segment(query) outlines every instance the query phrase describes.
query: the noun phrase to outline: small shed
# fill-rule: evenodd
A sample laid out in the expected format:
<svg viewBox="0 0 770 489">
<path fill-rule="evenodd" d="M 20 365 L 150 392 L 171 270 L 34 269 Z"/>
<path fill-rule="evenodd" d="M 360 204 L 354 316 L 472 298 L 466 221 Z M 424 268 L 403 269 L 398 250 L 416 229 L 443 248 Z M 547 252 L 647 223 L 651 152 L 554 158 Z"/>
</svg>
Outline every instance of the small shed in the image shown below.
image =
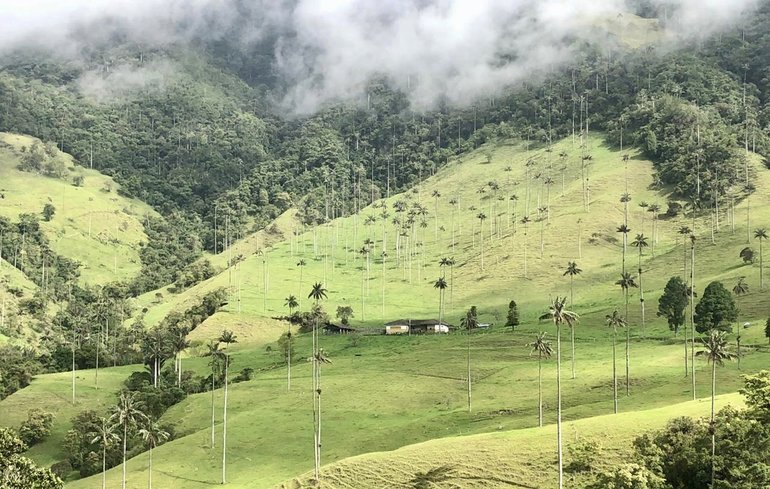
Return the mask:
<svg viewBox="0 0 770 489">
<path fill-rule="evenodd" d="M 325 334 L 347 334 L 356 332 L 356 329 L 344 325 L 340 325 L 329 323 L 323 327 Z"/>
</svg>

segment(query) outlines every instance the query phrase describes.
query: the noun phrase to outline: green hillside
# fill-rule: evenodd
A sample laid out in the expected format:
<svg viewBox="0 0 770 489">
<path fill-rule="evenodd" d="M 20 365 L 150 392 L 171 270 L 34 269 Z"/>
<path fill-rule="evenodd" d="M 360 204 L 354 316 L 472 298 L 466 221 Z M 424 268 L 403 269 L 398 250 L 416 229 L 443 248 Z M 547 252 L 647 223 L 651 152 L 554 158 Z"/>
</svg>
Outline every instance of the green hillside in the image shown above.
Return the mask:
<svg viewBox="0 0 770 489">
<path fill-rule="evenodd" d="M 324 486 L 357 488 L 376 487 L 409 487 L 415 477 L 438 467 L 450 466 L 453 470 L 447 478 L 433 483 L 433 487 L 551 487 L 556 484 L 555 472 L 550 469 L 553 464 L 552 456 L 543 455 L 552 451 L 556 434 L 555 425 L 546 427 L 517 430 L 463 437 L 446 438 L 408 446 L 391 452 L 371 453 L 344 460 L 324 468 Z M 600 446 L 596 469 L 605 470 L 630 461 L 633 454 L 630 449 L 631 443 L 639 432 L 662 428 L 669 419 L 682 416 L 702 417 L 708 414 L 710 403 L 702 401 L 691 401 L 661 408 L 587 418 L 564 424 L 568 447 L 585 442 L 595 442 Z M 727 406 L 740 407 L 743 403 L 738 395 L 730 394 L 717 397 L 717 409 Z M 591 480 L 591 475 L 585 473 L 567 474 L 566 484 L 576 488 Z M 281 488 L 309 487 L 310 479 L 306 476 L 280 484 Z"/>
<path fill-rule="evenodd" d="M 53 149 L 54 155 L 45 157 L 56 164 L 57 177 L 19 170 L 24 155 L 28 155 L 33 144 L 42 142 L 31 137 L 0 132 L 0 191 L 3 195 L 0 205 L 0 215 L 17 221 L 19 214 L 30 213 L 40 216 L 44 206 L 49 203 L 55 207 L 55 213 L 50 221 L 41 221 L 41 226 L 47 237 L 54 252 L 82 263 L 81 276 L 84 282 L 93 284 L 132 278 L 140 269 L 138 244 L 146 239 L 142 224 L 145 215 L 157 215 L 148 205 L 120 195 L 118 185 L 109 177 L 74 163 L 71 156 Z M 83 180 L 80 186 L 75 185 L 75 178 Z"/>
<path fill-rule="evenodd" d="M 232 346 L 234 371 L 249 367 L 255 371 L 252 381 L 230 386 L 228 478 L 232 487 L 269 487 L 308 471 L 313 463 L 307 440 L 311 424 L 308 363 L 296 363 L 292 391 L 286 392 L 286 371 L 279 354 L 264 347 L 286 327 L 270 317 L 285 314 L 284 297 L 295 293 L 307 309 L 310 282 L 323 281 L 330 292 L 324 308 L 332 313 L 339 304 L 354 308 L 353 326 L 378 329 L 383 321 L 403 317 L 438 317 L 438 294 L 431 283 L 443 272 L 456 289 L 447 295 L 447 319 L 454 324 L 467 307 L 477 304 L 482 320 L 494 323 L 491 332 L 472 335 L 473 413 L 466 408 L 466 335 L 394 337 L 378 336 L 322 337 L 322 345 L 334 362 L 324 369 L 324 463 L 329 463 L 363 453 L 390 450 L 431 439 L 532 427 L 536 424 L 537 364 L 526 346 L 537 330 L 553 328 L 535 320 L 555 294 L 569 295 L 569 281 L 562 276 L 567 260 L 576 260 L 584 272 L 575 281 L 574 309 L 582 315 L 576 334 L 577 379 L 564 383 L 564 416 L 571 420 L 607 414 L 612 410 L 609 331 L 604 325 L 604 315 L 622 306 L 622 295 L 614 283 L 620 273 L 622 252 L 615 229 L 623 220 L 623 207 L 619 200 L 627 179 L 632 201 L 629 211 L 629 226 L 651 235 L 651 215 L 637 205 L 641 201 L 665 203 L 667 192 L 651 190 L 651 163 L 632 155 L 627 172 L 619 150 L 607 147 L 596 134 L 583 150 L 578 141 L 563 140 L 550 151 L 515 142 L 485 147 L 446 167 L 410 192 L 387 199 L 390 216 L 385 225 L 388 254 L 385 265 L 385 312 L 382 308 L 382 261 L 378 255 L 371 259 L 369 281 L 363 257 L 354 252 L 369 237 L 381 251 L 383 220 L 364 226 L 365 216 L 382 212 L 371 208 L 263 249 L 262 255 L 248 254 L 239 265 L 183 293 L 142 296 L 147 325 L 158 321 L 172 310 L 185 310 L 207 291 L 230 286 L 230 304 L 193 331 L 189 338 L 200 341 L 215 338 L 224 327 L 235 330 L 240 342 Z M 735 235 L 723 215 L 712 246 L 709 217 L 657 220 L 658 243 L 643 256 L 646 327 L 641 329 L 637 290 L 631 297 L 631 397 L 621 399 L 621 412 L 662 407 L 691 399 L 690 379 L 683 376 L 682 344 L 655 315 L 657 298 L 667 278 L 681 272 L 682 252 L 679 225 L 693 225 L 698 235 L 696 283 L 700 293 L 710 279 L 723 279 L 728 286 L 744 275 L 752 291 L 738 298 L 742 321 L 752 324 L 742 333 L 745 355 L 740 368 L 732 364 L 720 372 L 719 392 L 733 392 L 741 385 L 740 374 L 765 367 L 768 358 L 761 324 L 769 311 L 766 295 L 758 290 L 758 266 L 743 265 L 737 253 L 745 244 L 745 201 L 736 205 Z M 178 438 L 154 451 L 155 479 L 159 485 L 196 488 L 217 482 L 221 469 L 220 441 L 210 450 L 211 394 L 195 394 L 170 409 L 161 420 L 174 425 Z M 427 227 L 416 227 L 417 240 L 423 244 L 411 259 L 411 276 L 407 257 L 395 266 L 393 202 L 421 202 L 428 210 Z M 751 199 L 751 229 L 769 219 L 767 201 L 770 173 L 755 164 L 759 189 Z M 526 238 L 521 220 L 528 202 L 533 216 L 548 203 L 548 188 L 533 177 L 527 200 L 527 169 L 532 174 L 551 172 L 556 182 L 550 189 L 550 220 L 529 223 Z M 129 462 L 129 487 L 141 487 L 146 478 L 146 453 Z M 514 334 L 502 326 L 510 299 L 518 301 L 524 323 Z M 44 403 L 52 388 L 48 382 L 37 382 L 23 391 L 29 405 Z M 554 422 L 554 365 L 548 363 L 545 382 L 547 422 Z M 583 151 L 593 157 L 585 170 L 591 183 L 589 210 L 583 208 L 580 174 Z M 184 367 L 205 375 L 208 361 L 195 346 L 184 360 Z M 708 373 L 702 360 L 698 362 L 698 398 L 708 396 Z M 497 179 L 500 195 L 518 194 L 517 202 L 490 199 L 489 179 Z M 61 459 L 54 435 L 46 452 L 35 454 L 42 461 Z M 310 339 L 302 334 L 297 341 L 297 358 L 307 358 Z M 501 218 L 483 220 L 484 270 L 482 266 L 478 212 Z M 437 262 L 442 255 L 455 257 L 455 270 L 441 270 Z M 217 424 L 221 423 L 222 389 L 215 391 Z M 291 236 L 292 221 L 283 219 L 277 228 L 285 236 Z M 70 487 L 91 487 L 96 477 L 71 483 Z M 569 372 L 568 342 L 564 336 L 564 373 Z M 636 268 L 635 249 L 628 249 L 628 268 Z M 121 469 L 110 469 L 108 478 L 116 484 Z M 360 314 L 362 286 L 366 298 L 363 321 Z M 436 211 L 434 190 L 438 190 L 438 224 L 433 221 Z M 306 260 L 300 287 L 299 259 Z M 503 214 L 516 212 L 516 225 Z M 527 274 L 523 268 L 525 242 L 527 249 Z M 540 256 L 541 223 L 544 253 Z M 650 414 L 658 426 L 664 419 Z M 456 237 L 452 252 L 452 221 Z M 62 373 L 59 390 L 68 380 Z M 265 269 L 269 285 L 264 295 Z M 19 392 L 2 403 L 14 402 Z"/>
<path fill-rule="evenodd" d="M 286 315 L 285 298 L 292 293 L 306 309 L 310 283 L 323 282 L 330 292 L 325 308 L 333 315 L 337 306 L 348 305 L 354 309 L 353 326 L 374 327 L 401 317 L 438 317 L 438 293 L 432 284 L 444 273 L 451 286 L 446 295 L 445 317 L 453 325 L 470 305 L 477 305 L 483 320 L 502 325 L 509 301 L 515 298 L 525 319 L 531 320 L 542 312 L 550 296 L 569 294 L 569 279 L 562 275 L 568 261 L 575 260 L 584 272 L 574 280 L 574 308 L 582 314 L 582 335 L 603 331 L 603 315 L 622 304 L 622 292 L 614 284 L 621 272 L 622 235 L 615 230 L 624 221 L 624 208 L 619 199 L 627 187 L 632 200 L 629 205 L 629 244 L 639 232 L 649 238 L 642 260 L 649 335 L 667 336 L 667 326 L 655 316 L 656 299 L 669 277 L 682 272 L 682 236 L 677 232 L 682 224 L 693 228 L 698 237 L 696 286 L 701 291 L 710 280 L 720 279 L 730 287 L 744 275 L 752 291 L 738 298 L 744 320 L 762 320 L 770 308 L 765 294 L 759 294 L 759 264 L 744 265 L 738 254 L 746 244 L 746 200 L 735 200 L 734 227 L 727 209 L 721 209 L 719 228 L 711 241 L 711 216 L 687 214 L 671 219 L 664 216 L 669 191 L 652 189 L 653 165 L 633 153 L 625 166 L 620 151 L 607 147 L 600 135 L 594 135 L 582 149 L 578 140 L 567 139 L 552 147 L 526 150 L 525 143 L 514 142 L 484 147 L 447 166 L 407 193 L 392 196 L 363 209 L 359 216 L 340 218 L 286 240 L 302 226 L 283 217 L 277 227 L 285 240 L 255 255 L 251 249 L 234 247 L 229 256 L 243 255 L 243 260 L 214 278 L 158 304 L 152 293 L 143 297 L 148 325 L 157 322 L 171 310 L 182 309 L 207 290 L 228 286 L 231 299 L 226 311 L 211 318 L 202 327 L 211 338 L 225 326 L 247 336 L 254 318 Z M 393 211 L 396 200 L 411 206 L 419 202 L 428 212 L 400 242 L 402 256 L 412 237 L 414 256 L 396 261 L 394 216 L 404 221 L 407 215 Z M 766 200 L 770 186 L 770 173 L 753 160 L 751 164 L 758 173 L 757 191 L 751 200 L 751 230 L 770 221 Z M 580 181 L 582 154 L 590 155 L 584 170 L 590 184 L 590 206 L 584 208 Z M 632 324 L 640 324 L 639 289 L 632 290 L 630 317 Z M 643 202 L 661 205 L 653 241 L 652 213 L 638 205 Z M 366 239 L 373 240 L 368 273 L 360 251 Z M 637 268 L 637 250 L 629 245 L 626 258 L 630 272 Z M 454 257 L 453 269 L 438 267 L 441 257 Z M 388 218 L 382 221 L 380 203 L 386 203 Z M 550 212 L 542 211 L 538 222 L 538 208 L 547 207 L 550 192 Z M 532 221 L 525 228 L 520 219 L 527 214 Z M 758 328 L 746 332 L 758 339 L 761 333 Z M 487 216 L 480 231 L 479 212 Z M 217 258 L 226 267 L 227 252 Z M 550 176 L 554 182 L 550 187 L 542 183 Z M 365 224 L 368 215 L 376 218 L 375 223 Z M 387 253 L 383 268 L 383 236 Z M 487 184 L 497 182 L 496 192 Z M 481 264 L 483 239 L 484 269 Z M 296 266 L 303 259 L 307 266 Z"/>
</svg>

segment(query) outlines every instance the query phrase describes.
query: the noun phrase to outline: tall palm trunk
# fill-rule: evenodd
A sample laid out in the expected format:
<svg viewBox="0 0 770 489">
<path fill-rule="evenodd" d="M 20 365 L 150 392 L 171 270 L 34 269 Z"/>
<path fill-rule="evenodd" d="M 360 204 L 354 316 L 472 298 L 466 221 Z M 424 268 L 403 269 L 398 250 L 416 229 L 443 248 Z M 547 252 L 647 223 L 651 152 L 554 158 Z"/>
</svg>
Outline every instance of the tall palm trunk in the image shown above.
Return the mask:
<svg viewBox="0 0 770 489">
<path fill-rule="evenodd" d="M 213 449 L 215 445 L 215 375 L 212 369 L 212 380 L 211 403 L 211 448 Z"/>
<path fill-rule="evenodd" d="M 103 457 L 102 464 L 102 489 L 106 489 L 106 443 L 103 443 L 103 448 L 102 452 Z"/>
<path fill-rule="evenodd" d="M 225 356 L 225 366 L 224 389 L 224 397 L 223 420 L 223 436 L 222 459 L 222 484 L 226 484 L 226 460 L 227 438 L 227 412 L 228 390 L 228 376 L 229 358 Z"/>
<path fill-rule="evenodd" d="M 613 357 L 613 393 L 614 409 L 614 413 L 617 414 L 618 412 L 618 391 L 617 378 L 616 355 L 617 331 L 613 331 L 612 359 Z"/>
<path fill-rule="evenodd" d="M 762 260 L 762 238 L 759 238 L 759 286 L 760 290 L 765 288 L 765 279 L 764 274 L 761 270 L 764 268 L 764 264 Z"/>
<path fill-rule="evenodd" d="M 539 423 L 539 427 L 543 427 L 543 411 L 542 388 L 542 353 L 539 353 L 538 358 L 538 401 Z"/>
<path fill-rule="evenodd" d="M 570 328 L 571 342 L 571 357 L 572 379 L 576 379 L 576 369 L 575 346 L 575 328 L 571 326 Z M 573 280 L 574 276 L 570 274 L 570 305 L 574 308 L 573 289 Z"/>
<path fill-rule="evenodd" d="M 471 366 L 471 340 L 470 342 L 471 332 L 469 328 L 467 332 L 468 337 L 467 346 L 467 390 L 468 412 L 472 412 L 472 389 Z"/>
<path fill-rule="evenodd" d="M 645 337 L 645 307 L 643 289 L 643 281 L 642 279 L 643 273 L 641 265 L 642 251 L 642 246 L 639 247 L 638 266 L 640 298 L 641 322 L 641 335 L 643 340 Z"/>
<path fill-rule="evenodd" d="M 696 398 L 695 360 L 695 332 L 696 334 L 694 319 L 694 309 L 695 305 L 694 301 L 695 287 L 695 242 L 692 238 L 691 245 L 691 295 L 690 299 L 691 313 L 691 340 L 690 351 L 691 355 L 690 359 L 691 377 L 693 400 L 697 399 Z"/>
<path fill-rule="evenodd" d="M 149 474 L 148 475 L 148 489 L 152 489 L 152 444 L 150 444 L 148 456 L 149 460 L 148 469 Z"/>
<path fill-rule="evenodd" d="M 122 468 L 122 489 L 126 489 L 126 462 L 127 440 L 127 423 L 128 422 L 124 421 L 123 451 Z"/>
<path fill-rule="evenodd" d="M 626 392 L 627 396 L 630 396 L 630 324 L 626 324 L 626 339 L 625 356 L 626 364 L 625 362 L 626 376 Z M 628 289 L 626 289 L 625 294 L 625 313 L 627 322 L 628 315 L 629 297 Z"/>
<path fill-rule="evenodd" d="M 710 420 L 711 438 L 711 488 L 714 488 L 715 478 L 715 455 L 716 449 L 715 426 L 715 404 L 716 382 L 716 362 L 712 360 L 712 378 L 711 401 L 711 416 Z"/>
<path fill-rule="evenodd" d="M 563 489 L 563 458 L 562 435 L 562 415 L 561 376 L 560 372 L 561 368 L 561 325 L 557 322 L 557 439 L 558 461 L 558 488 Z"/>
</svg>

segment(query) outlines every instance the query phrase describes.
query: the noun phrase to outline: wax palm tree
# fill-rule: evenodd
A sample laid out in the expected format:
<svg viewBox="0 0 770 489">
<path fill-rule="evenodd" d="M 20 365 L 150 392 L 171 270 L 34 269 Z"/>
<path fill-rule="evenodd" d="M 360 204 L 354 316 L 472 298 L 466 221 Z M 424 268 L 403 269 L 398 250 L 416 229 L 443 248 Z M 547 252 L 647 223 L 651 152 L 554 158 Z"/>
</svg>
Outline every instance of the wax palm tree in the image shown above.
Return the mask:
<svg viewBox="0 0 770 489">
<path fill-rule="evenodd" d="M 228 377 L 229 367 L 231 360 L 230 355 L 222 350 L 218 350 L 219 355 L 224 368 L 224 396 L 223 419 L 223 436 L 222 459 L 222 484 L 226 484 L 226 461 L 227 439 L 227 414 L 228 392 Z M 225 348 L 233 343 L 237 343 L 236 335 L 231 331 L 224 329 L 219 338 L 219 342 L 225 345 Z"/>
<path fill-rule="evenodd" d="M 221 370 L 221 358 L 219 354 L 219 342 L 210 341 L 207 345 L 207 349 L 203 356 L 211 357 L 211 358 L 208 364 L 211 369 L 211 377 L 212 381 L 211 386 L 211 448 L 213 449 L 215 445 L 215 391 L 216 379 Z"/>
<path fill-rule="evenodd" d="M 625 298 L 625 317 L 628 317 L 629 294 L 630 288 L 636 288 L 637 285 L 633 276 L 627 273 L 623 273 L 620 278 L 615 284 L 621 287 Z M 630 326 L 626 325 L 626 350 L 625 354 L 626 358 L 626 391 L 627 395 L 630 395 Z"/>
<path fill-rule="evenodd" d="M 434 228 L 435 238 L 437 241 L 438 225 L 438 220 L 439 216 L 438 209 L 438 201 L 442 194 L 437 190 L 433 190 L 432 195 L 434 198 L 435 205 L 434 208 L 435 217 L 434 215 Z"/>
<path fill-rule="evenodd" d="M 123 445 L 122 478 L 122 489 L 126 489 L 126 464 L 127 442 L 129 429 L 147 420 L 147 417 L 142 410 L 144 406 L 142 402 L 137 400 L 134 392 L 124 391 L 120 393 L 117 405 L 112 407 L 110 411 L 109 423 L 116 428 L 122 428 L 123 434 L 122 441 Z"/>
<path fill-rule="evenodd" d="M 287 334 L 287 340 L 288 344 L 287 353 L 287 390 L 290 390 L 291 386 L 291 343 L 292 339 L 291 326 L 291 322 L 289 322 Z M 299 306 L 297 299 L 294 295 L 289 295 L 285 300 L 285 307 L 286 305 L 289 309 L 291 317 L 293 309 Z"/>
<path fill-rule="evenodd" d="M 99 443 L 102 449 L 102 489 L 106 489 L 106 454 L 107 448 L 111 446 L 113 442 L 120 442 L 120 437 L 115 432 L 116 425 L 112 425 L 107 418 L 100 417 L 100 425 L 98 425 L 95 431 L 89 434 L 93 437 L 90 443 L 93 444 Z"/>
<path fill-rule="evenodd" d="M 561 327 L 564 323 L 571 327 L 578 322 L 578 314 L 566 309 L 566 297 L 562 298 L 556 297 L 549 307 L 549 312 L 541 316 L 540 319 L 549 319 L 555 324 L 557 335 L 557 420 L 557 441 L 558 455 L 559 489 L 563 489 L 563 455 L 562 438 L 561 415 L 561 376 L 560 372 L 561 362 Z"/>
<path fill-rule="evenodd" d="M 628 204 L 631 200 L 631 195 L 627 193 L 623 193 L 620 198 L 620 202 L 624 204 L 624 224 L 628 225 Z"/>
<path fill-rule="evenodd" d="M 660 205 L 656 203 L 648 205 L 647 211 L 652 213 L 652 235 L 651 246 L 652 256 L 655 257 L 655 245 L 658 241 L 657 226 L 658 217 L 660 210 Z"/>
<path fill-rule="evenodd" d="M 747 211 L 746 216 L 746 230 L 747 238 L 746 242 L 749 243 L 750 241 L 749 236 L 750 238 L 750 200 L 751 194 L 757 189 L 753 184 L 749 182 L 744 187 L 746 194 Z"/>
<path fill-rule="evenodd" d="M 637 234 L 634 240 L 631 244 L 634 247 L 638 249 L 638 267 L 637 269 L 639 278 L 640 298 L 641 324 L 642 337 L 644 338 L 645 324 L 645 308 L 643 288 L 642 278 L 643 274 L 641 263 L 643 249 L 647 247 L 648 245 L 647 237 L 642 234 Z"/>
<path fill-rule="evenodd" d="M 683 271 L 683 278 L 686 282 L 687 278 L 687 272 L 686 274 L 687 266 L 688 251 L 687 248 L 687 239 L 692 233 L 691 229 L 687 226 L 680 226 L 679 231 L 678 229 L 678 234 L 682 235 L 683 243 L 684 260 Z"/>
<path fill-rule="evenodd" d="M 297 263 L 297 267 L 300 269 L 299 286 L 299 290 L 302 290 L 303 278 L 303 270 L 306 265 L 306 261 L 304 259 L 300 259 Z"/>
<path fill-rule="evenodd" d="M 543 427 L 543 412 L 542 389 L 542 363 L 543 359 L 549 359 L 553 353 L 553 350 L 550 341 L 546 340 L 546 332 L 540 332 L 534 342 L 527 344 L 531 349 L 531 354 L 538 354 L 538 412 L 539 426 Z"/>
<path fill-rule="evenodd" d="M 289 310 L 289 314 L 291 317 L 293 313 L 293 309 L 299 307 L 299 304 L 296 297 L 293 295 L 289 295 L 285 300 L 285 305 Z"/>
<path fill-rule="evenodd" d="M 152 452 L 154 448 L 168 440 L 170 436 L 170 434 L 162 429 L 158 423 L 148 420 L 144 427 L 139 430 L 139 434 L 149 449 L 148 456 L 148 470 L 149 474 L 148 479 L 148 489 L 152 489 Z"/>
<path fill-rule="evenodd" d="M 182 370 L 182 352 L 190 346 L 190 341 L 186 338 L 190 330 L 186 327 L 177 325 L 170 328 L 170 342 L 171 350 L 175 358 L 175 368 L 177 375 L 177 387 L 181 386 Z"/>
<path fill-rule="evenodd" d="M 480 220 L 480 236 L 481 256 L 481 270 L 484 271 L 484 263 L 483 230 L 483 223 L 487 216 L 482 212 L 478 213 L 476 217 Z"/>
<path fill-rule="evenodd" d="M 441 325 L 443 318 L 443 309 L 445 290 L 448 286 L 443 276 L 437 279 L 434 284 L 434 288 L 439 289 L 439 322 Z"/>
<path fill-rule="evenodd" d="M 467 398 L 468 412 L 472 412 L 472 386 L 471 363 L 471 331 L 478 326 L 477 313 L 476 306 L 472 306 L 466 313 L 466 314 L 460 321 L 461 326 L 466 330 L 467 336 L 467 348 L 466 352 L 467 364 Z"/>
<path fill-rule="evenodd" d="M 531 221 L 530 217 L 525 215 L 521 220 L 521 222 L 524 226 L 524 278 L 526 279 L 528 274 L 527 273 L 527 246 L 528 242 L 527 238 L 528 234 L 528 225 Z"/>
<path fill-rule="evenodd" d="M 616 358 L 616 354 L 617 332 L 618 328 L 627 328 L 627 324 L 625 319 L 619 315 L 618 311 L 614 310 L 612 314 L 605 316 L 606 322 L 607 325 L 612 328 L 613 336 L 612 350 L 613 366 L 613 390 L 614 412 L 616 415 L 618 412 L 618 398 L 617 379 Z"/>
<path fill-rule="evenodd" d="M 710 417 L 712 440 L 712 452 L 711 463 L 712 467 L 711 482 L 711 486 L 714 487 L 715 471 L 715 454 L 716 450 L 715 425 L 715 405 L 716 383 L 716 366 L 723 366 L 725 361 L 732 360 L 735 355 L 727 349 L 728 343 L 726 335 L 723 331 L 715 330 L 711 330 L 708 336 L 703 340 L 704 346 L 704 350 L 697 352 L 697 356 L 705 356 L 712 367 L 711 411 L 711 419 Z"/>
<path fill-rule="evenodd" d="M 763 279 L 763 261 L 762 242 L 768 238 L 768 234 L 764 228 L 760 228 L 755 230 L 754 235 L 755 239 L 759 239 L 759 252 L 760 274 L 760 289 L 763 289 L 764 280 Z"/>
<path fill-rule="evenodd" d="M 312 368 L 314 403 L 314 470 L 315 480 L 320 482 L 321 442 L 321 396 L 320 363 L 326 363 L 321 351 L 319 344 L 318 330 L 319 330 L 318 319 L 316 315 L 316 323 L 313 328 L 312 335 Z M 327 291 L 321 283 L 315 282 L 307 298 L 314 300 L 317 308 L 319 305 L 320 301 L 327 298 Z"/>
<path fill-rule="evenodd" d="M 573 281 L 574 277 L 582 273 L 582 269 L 580 269 L 574 261 L 569 261 L 563 276 L 569 275 L 570 279 L 570 306 L 574 308 Z M 571 326 L 570 330 L 571 342 L 571 351 L 572 355 L 571 359 L 572 375 L 572 379 L 576 379 L 575 339 L 574 329 Z"/>
<path fill-rule="evenodd" d="M 735 295 L 743 295 L 748 293 L 749 291 L 749 287 L 747 283 L 745 281 L 745 277 L 740 277 L 739 280 L 732 290 Z"/>
<path fill-rule="evenodd" d="M 627 246 L 628 234 L 631 230 L 625 223 L 617 227 L 616 232 L 623 234 L 622 243 L 622 273 L 626 273 L 626 254 Z"/>
</svg>

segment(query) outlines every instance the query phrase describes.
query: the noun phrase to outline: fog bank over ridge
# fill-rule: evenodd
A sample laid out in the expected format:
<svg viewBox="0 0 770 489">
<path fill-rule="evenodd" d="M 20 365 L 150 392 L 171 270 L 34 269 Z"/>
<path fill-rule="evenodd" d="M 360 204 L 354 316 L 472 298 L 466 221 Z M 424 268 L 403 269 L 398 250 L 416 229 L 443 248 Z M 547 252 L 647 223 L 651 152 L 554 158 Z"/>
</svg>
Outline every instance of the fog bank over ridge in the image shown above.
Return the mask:
<svg viewBox="0 0 770 489">
<path fill-rule="evenodd" d="M 625 0 L 485 0 L 473 2 L 465 0 L 327 0 L 66 0 L 4 0 L 0 6 L 0 55 L 25 46 L 50 51 L 65 59 L 75 59 L 102 43 L 119 41 L 154 48 L 204 41 L 225 40 L 246 50 L 255 43 L 269 42 L 272 48 L 273 70 L 284 87 L 282 105 L 296 113 L 309 113 L 331 100 L 361 97 L 363 86 L 375 74 L 385 75 L 410 92 L 415 105 L 431 106 L 440 98 L 462 105 L 567 61 L 578 40 L 595 41 L 604 35 L 589 21 L 598 17 L 614 18 L 630 9 Z M 671 30 L 681 36 L 705 35 L 732 25 L 740 15 L 758 4 L 760 0 L 650 0 L 646 3 L 664 5 Z M 123 75 L 113 80 L 129 80 L 132 86 L 141 85 L 142 78 Z M 100 81 L 92 74 L 88 84 L 80 84 L 87 89 Z M 156 85 L 159 74 L 144 72 Z M 101 83 L 102 90 L 113 84 Z"/>
</svg>

